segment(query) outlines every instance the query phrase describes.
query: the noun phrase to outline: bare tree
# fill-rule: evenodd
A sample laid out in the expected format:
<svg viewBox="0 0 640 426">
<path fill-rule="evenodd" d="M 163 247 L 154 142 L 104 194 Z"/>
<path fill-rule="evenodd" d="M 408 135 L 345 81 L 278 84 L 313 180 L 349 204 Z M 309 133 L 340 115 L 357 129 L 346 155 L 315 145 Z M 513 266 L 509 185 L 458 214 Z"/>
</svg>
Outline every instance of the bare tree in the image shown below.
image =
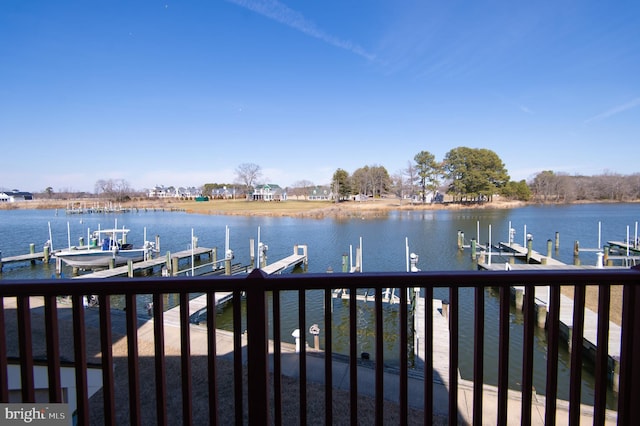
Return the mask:
<svg viewBox="0 0 640 426">
<path fill-rule="evenodd" d="M 95 182 L 95 191 L 97 195 L 113 201 L 125 201 L 131 198 L 132 193 L 134 192 L 127 181 L 123 179 L 111 179 L 105 180 L 101 179 Z"/>
<path fill-rule="evenodd" d="M 257 181 L 262 175 L 260 166 L 256 164 L 252 163 L 243 163 L 238 166 L 235 171 L 237 181 L 244 185 L 246 193 L 249 194 L 253 188 Z"/>
<path fill-rule="evenodd" d="M 294 183 L 290 191 L 287 191 L 292 195 L 298 197 L 303 196 L 306 201 L 310 190 L 314 185 L 312 181 L 306 180 L 301 180 Z"/>
<path fill-rule="evenodd" d="M 403 174 L 406 178 L 405 182 L 406 186 L 402 185 L 408 189 L 408 195 L 412 197 L 415 193 L 415 185 L 419 178 L 417 169 L 412 161 L 408 161 L 407 168 L 403 170 Z"/>
</svg>

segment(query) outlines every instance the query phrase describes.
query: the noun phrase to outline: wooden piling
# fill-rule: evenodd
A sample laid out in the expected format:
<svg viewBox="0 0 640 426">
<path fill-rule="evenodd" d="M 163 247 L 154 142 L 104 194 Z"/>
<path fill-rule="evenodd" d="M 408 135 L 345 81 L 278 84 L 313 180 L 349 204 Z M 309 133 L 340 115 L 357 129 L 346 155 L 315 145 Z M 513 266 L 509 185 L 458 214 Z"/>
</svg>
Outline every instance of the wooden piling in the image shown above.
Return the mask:
<svg viewBox="0 0 640 426">
<path fill-rule="evenodd" d="M 255 269 L 255 264 L 256 266 L 255 259 L 255 246 L 254 239 L 250 239 L 250 268 L 251 270 Z"/>
<path fill-rule="evenodd" d="M 544 329 L 546 327 L 547 313 L 547 307 L 544 305 L 539 304 L 538 306 L 537 304 L 537 326 Z"/>
<path fill-rule="evenodd" d="M 604 258 L 603 260 L 605 265 L 609 266 L 613 266 L 613 262 L 610 258 L 609 260 L 610 251 L 610 247 L 607 245 L 605 246 L 604 247 Z"/>
<path fill-rule="evenodd" d="M 552 257 L 552 240 L 550 239 L 548 239 L 547 244 L 547 257 Z"/>
<path fill-rule="evenodd" d="M 179 264 L 179 259 L 178 257 L 175 257 L 171 258 L 171 275 L 176 277 L 179 270 L 178 262 Z"/>
<path fill-rule="evenodd" d="M 516 309 L 521 310 L 523 309 L 524 299 L 524 288 L 518 287 L 512 287 L 512 292 L 514 296 L 514 301 Z"/>
<path fill-rule="evenodd" d="M 558 250 L 560 246 L 560 236 L 559 232 L 556 232 L 555 235 L 555 249 Z"/>
</svg>

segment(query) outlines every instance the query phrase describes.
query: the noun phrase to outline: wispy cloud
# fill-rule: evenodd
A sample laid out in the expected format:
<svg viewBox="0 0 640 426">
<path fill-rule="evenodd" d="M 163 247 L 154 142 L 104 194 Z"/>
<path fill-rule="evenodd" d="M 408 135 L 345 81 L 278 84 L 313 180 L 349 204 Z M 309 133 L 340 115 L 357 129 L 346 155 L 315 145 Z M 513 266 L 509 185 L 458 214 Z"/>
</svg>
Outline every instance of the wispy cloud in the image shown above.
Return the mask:
<svg viewBox="0 0 640 426">
<path fill-rule="evenodd" d="M 312 22 L 308 20 L 300 13 L 275 0 L 225 0 L 232 3 L 299 31 L 309 36 L 313 37 L 338 48 L 346 50 L 370 60 L 375 59 L 375 55 L 371 54 L 355 43 L 328 34 L 319 28 Z"/>
<path fill-rule="evenodd" d="M 640 98 L 636 98 L 631 101 L 627 103 L 617 106 L 606 111 L 602 113 L 592 117 L 586 120 L 585 123 L 586 124 L 593 122 L 600 121 L 623 112 L 634 108 L 640 106 Z"/>
</svg>

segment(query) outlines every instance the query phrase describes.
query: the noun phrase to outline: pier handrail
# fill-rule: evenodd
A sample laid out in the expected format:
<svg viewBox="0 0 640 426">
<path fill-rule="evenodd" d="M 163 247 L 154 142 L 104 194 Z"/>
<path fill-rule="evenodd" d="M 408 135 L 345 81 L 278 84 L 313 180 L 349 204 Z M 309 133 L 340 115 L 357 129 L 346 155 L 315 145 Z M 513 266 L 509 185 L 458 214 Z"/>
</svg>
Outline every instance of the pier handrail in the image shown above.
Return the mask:
<svg viewBox="0 0 640 426">
<path fill-rule="evenodd" d="M 213 294 L 224 291 L 234 292 L 233 315 L 234 396 L 236 422 L 242 422 L 246 411 L 249 424 L 283 423 L 280 378 L 280 319 L 279 293 L 287 291 L 298 292 L 298 323 L 300 330 L 306 330 L 306 291 L 322 290 L 326 307 L 331 303 L 331 291 L 338 288 L 349 290 L 349 341 L 350 420 L 353 425 L 358 422 L 358 358 L 356 342 L 356 290 L 374 289 L 376 322 L 375 359 L 383 360 L 382 319 L 382 291 L 386 288 L 422 288 L 426 308 L 431 313 L 434 288 L 449 288 L 450 364 L 448 417 L 451 424 L 458 420 L 458 314 L 460 310 L 458 294 L 460 288 L 475 288 L 474 328 L 473 423 L 483 423 L 483 374 L 484 289 L 498 288 L 500 296 L 499 356 L 497 418 L 499 424 L 507 424 L 509 333 L 510 286 L 525 286 L 520 420 L 525 425 L 532 422 L 534 306 L 534 286 L 550 286 L 546 383 L 545 423 L 556 423 L 560 286 L 574 286 L 574 303 L 572 347 L 581 348 L 584 320 L 585 286 L 599 285 L 597 342 L 607 342 L 611 285 L 623 285 L 622 335 L 619 365 L 618 424 L 630 424 L 640 422 L 640 312 L 640 268 L 627 269 L 512 271 L 443 271 L 410 273 L 314 274 L 267 275 L 258 269 L 247 276 L 215 277 L 154 277 L 127 279 L 47 280 L 0 281 L 0 300 L 16 298 L 18 341 L 21 376 L 21 401 L 35 402 L 33 347 L 31 339 L 31 297 L 38 296 L 44 300 L 50 402 L 61 402 L 59 334 L 56 310 L 58 295 L 71 296 L 73 313 L 74 359 L 77 390 L 77 416 L 79 424 L 89 424 L 89 400 L 86 381 L 85 314 L 82 298 L 86 294 L 97 295 L 100 303 L 100 318 L 105 424 L 115 424 L 115 407 L 109 295 L 124 295 L 126 312 L 130 406 L 129 417 L 133 425 L 141 422 L 136 295 L 152 295 L 156 352 L 156 418 L 158 425 L 167 423 L 166 401 L 169 390 L 164 383 L 163 345 L 166 330 L 162 323 L 163 294 L 178 294 L 181 306 L 187 305 L 191 293 L 204 293 L 209 297 L 207 335 L 209 351 L 210 421 L 217 419 L 215 306 Z M 188 309 L 180 310 L 180 336 L 182 356 L 182 419 L 185 424 L 200 423 L 191 412 L 190 326 Z M 608 351 L 606 343 L 598 344 L 595 362 L 594 424 L 603 424 L 607 415 L 606 392 L 608 384 Z M 426 420 L 433 416 L 432 326 L 431 315 L 425 313 L 426 358 L 424 365 L 424 400 L 422 409 Z M 577 424 L 581 415 L 581 350 L 571 351 L 570 393 L 568 414 L 570 422 Z M 6 307 L 0 302 L 0 402 L 9 402 L 7 332 Z M 408 421 L 408 367 L 405 350 L 401 350 L 398 400 L 401 424 Z M 300 424 L 307 422 L 307 357 L 304 345 L 299 354 Z M 332 360 L 326 355 L 324 364 L 325 402 L 325 423 L 332 424 Z M 383 422 L 383 363 L 374 364 L 376 424 Z M 246 295 L 246 367 L 251 387 L 242 389 L 242 312 L 239 301 L 243 291 Z M 407 348 L 407 291 L 400 291 L 400 348 Z M 325 352 L 332 353 L 331 312 L 325 308 Z M 273 318 L 273 377 L 270 376 L 270 363 L 268 318 Z M 267 306 L 267 293 L 274 294 L 271 310 Z M 243 407 L 243 391 L 247 394 L 248 407 Z"/>
</svg>

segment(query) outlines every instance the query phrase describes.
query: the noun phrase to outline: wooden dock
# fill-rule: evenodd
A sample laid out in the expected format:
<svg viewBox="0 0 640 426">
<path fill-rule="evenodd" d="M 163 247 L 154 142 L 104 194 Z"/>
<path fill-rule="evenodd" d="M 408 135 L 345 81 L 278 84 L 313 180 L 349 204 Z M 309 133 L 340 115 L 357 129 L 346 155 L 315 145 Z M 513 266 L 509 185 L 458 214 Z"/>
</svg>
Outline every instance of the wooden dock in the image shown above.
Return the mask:
<svg viewBox="0 0 640 426">
<path fill-rule="evenodd" d="M 433 316 L 433 329 L 432 342 L 434 342 L 432 353 L 433 370 L 434 374 L 433 378 L 435 382 L 439 382 L 448 385 L 450 376 L 449 353 L 449 319 L 446 312 L 442 310 L 442 300 L 433 299 L 432 318 Z M 422 297 L 416 297 L 417 303 L 415 314 L 415 328 L 416 330 L 414 351 L 418 357 L 423 363 L 426 358 L 424 341 L 426 343 L 425 328 L 425 299 Z M 459 381 L 461 378 L 460 373 L 458 369 L 457 375 Z"/>
<path fill-rule="evenodd" d="M 568 265 L 556 260 L 550 259 L 554 262 L 545 263 L 514 264 L 508 263 L 478 263 L 478 269 L 497 271 L 522 270 L 544 270 L 601 269 L 605 266 L 589 265 Z M 616 375 L 616 366 L 620 361 L 621 339 L 621 327 L 609 320 L 608 350 L 610 375 L 613 379 L 613 385 L 615 390 L 619 379 Z M 583 349 L 588 357 L 594 360 L 597 347 L 597 327 L 598 317 L 597 313 L 585 307 L 584 314 Z M 574 306 L 573 299 L 561 294 L 560 303 L 560 334 L 571 350 L 571 344 Z M 535 306 L 538 325 L 543 328 L 546 326 L 547 315 L 549 306 L 549 286 L 535 286 Z M 522 309 L 525 286 L 511 286 L 511 295 L 517 309 Z M 605 268 L 626 268 L 623 266 L 608 266 Z M 538 253 L 537 260 L 541 259 Z M 533 255 L 529 258 L 533 259 Z"/>
<path fill-rule="evenodd" d="M 118 267 L 95 271 L 94 272 L 73 277 L 75 279 L 102 278 L 106 278 L 122 276 L 126 276 L 133 277 L 135 272 L 143 270 L 148 270 L 161 265 L 167 265 L 167 257 L 161 257 L 163 256 L 144 261 L 136 262 Z M 198 257 L 205 255 L 212 256 L 213 249 L 211 248 L 199 247 L 192 250 L 190 249 L 170 254 L 170 265 L 175 265 L 177 261 L 190 258 L 191 256 Z M 175 272 L 179 273 L 180 271 Z"/>
<path fill-rule="evenodd" d="M 285 258 L 260 268 L 264 272 L 268 275 L 280 273 L 285 270 L 289 268 L 303 263 L 307 264 L 308 260 L 307 253 L 307 245 L 296 245 L 293 250 L 293 254 Z"/>
<path fill-rule="evenodd" d="M 207 307 L 207 295 L 201 295 L 189 300 L 189 316 L 190 318 Z M 178 326 L 180 325 L 180 306 L 178 305 L 166 311 L 163 314 L 165 324 L 169 325 Z M 232 300 L 233 296 L 233 292 L 215 292 L 215 303 L 216 307 L 223 305 Z"/>
<path fill-rule="evenodd" d="M 543 264 L 547 266 L 556 266 L 565 265 L 565 264 L 548 256 L 545 256 L 533 250 L 529 252 L 528 248 L 516 243 L 508 243 L 500 242 L 499 245 L 500 250 L 512 254 L 516 257 L 525 258 L 529 257 L 529 263 Z"/>
<path fill-rule="evenodd" d="M 621 252 L 628 252 L 636 254 L 640 254 L 640 247 L 636 245 L 627 243 L 628 242 L 614 241 L 608 241 L 607 243 L 610 247 L 615 249 Z"/>
<path fill-rule="evenodd" d="M 3 265 L 8 264 L 25 262 L 29 262 L 34 265 L 37 260 L 48 264 L 51 257 L 51 254 L 47 246 L 43 251 L 39 252 L 35 252 L 34 247 L 36 246 L 32 243 L 30 246 L 30 252 L 26 254 L 3 257 L 0 251 L 0 273 L 2 273 Z"/>
</svg>

